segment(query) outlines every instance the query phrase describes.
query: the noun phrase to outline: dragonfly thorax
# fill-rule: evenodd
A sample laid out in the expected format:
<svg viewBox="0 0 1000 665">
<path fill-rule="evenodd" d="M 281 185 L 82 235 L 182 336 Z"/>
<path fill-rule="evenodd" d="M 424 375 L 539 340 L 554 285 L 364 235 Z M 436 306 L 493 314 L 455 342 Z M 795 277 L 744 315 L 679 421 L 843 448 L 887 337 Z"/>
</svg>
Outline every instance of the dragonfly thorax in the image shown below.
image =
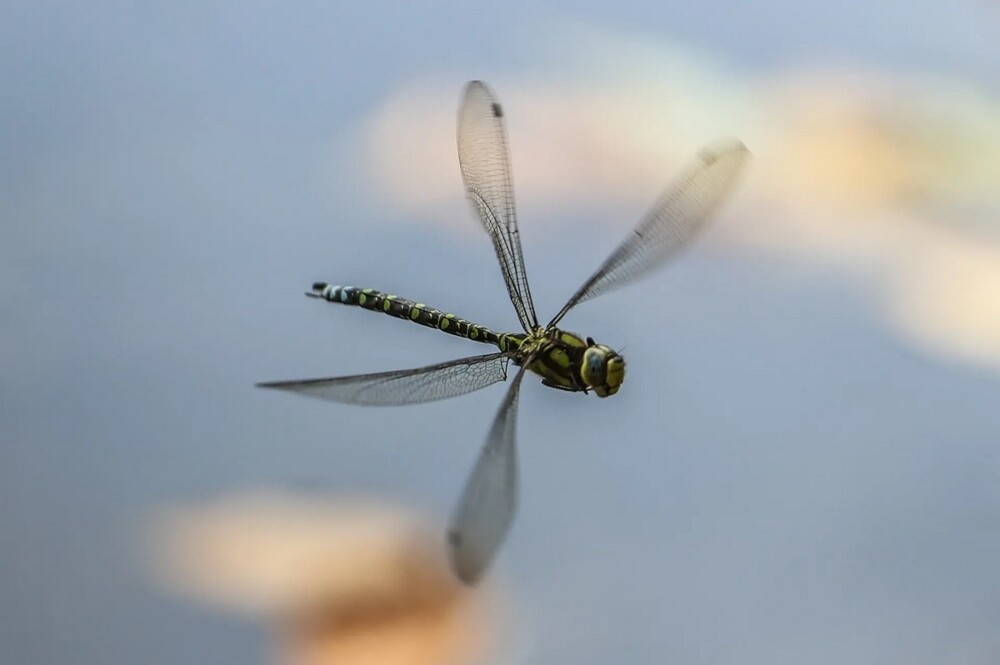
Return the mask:
<svg viewBox="0 0 1000 665">
<path fill-rule="evenodd" d="M 543 377 L 543 385 L 569 391 L 594 391 L 599 397 L 606 397 L 617 393 L 625 377 L 625 359 L 608 346 L 595 343 L 592 338 L 582 338 L 573 333 L 555 328 L 545 330 L 539 329 L 521 341 L 519 350 L 522 358 L 531 359 L 527 366 L 529 370 Z"/>
</svg>

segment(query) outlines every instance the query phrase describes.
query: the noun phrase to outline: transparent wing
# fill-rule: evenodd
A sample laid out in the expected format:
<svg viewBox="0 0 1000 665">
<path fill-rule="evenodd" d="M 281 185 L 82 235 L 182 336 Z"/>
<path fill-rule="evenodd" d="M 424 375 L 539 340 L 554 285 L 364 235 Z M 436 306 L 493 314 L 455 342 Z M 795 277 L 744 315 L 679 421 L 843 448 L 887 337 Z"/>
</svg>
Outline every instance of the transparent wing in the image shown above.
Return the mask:
<svg viewBox="0 0 1000 665">
<path fill-rule="evenodd" d="M 528 333 L 538 325 L 525 270 L 518 230 L 509 162 L 509 155 L 502 109 L 490 89 L 482 81 L 473 81 L 466 85 L 460 108 L 458 122 L 458 151 L 463 179 L 468 196 L 484 227 L 491 237 L 510 297 L 522 326 Z"/>
<path fill-rule="evenodd" d="M 611 254 L 600 267 L 569 300 L 548 325 L 556 325 L 571 308 L 580 303 L 632 282 L 662 264 L 691 240 L 734 187 L 738 175 L 748 159 L 749 151 L 740 141 L 732 140 L 710 149 L 706 149 L 699 153 L 697 161 L 667 188 L 630 234 Z"/>
<path fill-rule="evenodd" d="M 485 444 L 466 484 L 448 533 L 449 556 L 453 570 L 464 583 L 473 584 L 478 580 L 492 561 L 505 538 L 516 511 L 518 487 L 517 457 L 515 436 L 518 399 L 521 381 L 526 370 L 522 367 L 514 379 L 495 417 Z"/>
<path fill-rule="evenodd" d="M 406 405 L 450 398 L 478 390 L 507 378 L 507 364 L 514 353 L 495 353 L 450 361 L 420 368 L 342 377 L 259 383 L 258 387 L 284 390 L 328 401 L 364 405 Z"/>
</svg>

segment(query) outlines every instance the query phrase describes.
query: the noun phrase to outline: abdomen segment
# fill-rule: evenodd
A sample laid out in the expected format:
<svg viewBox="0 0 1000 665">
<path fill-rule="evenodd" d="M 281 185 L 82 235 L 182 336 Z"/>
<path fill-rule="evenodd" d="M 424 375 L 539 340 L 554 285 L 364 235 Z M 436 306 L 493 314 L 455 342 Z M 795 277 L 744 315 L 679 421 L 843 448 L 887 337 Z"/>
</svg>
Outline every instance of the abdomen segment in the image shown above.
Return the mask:
<svg viewBox="0 0 1000 665">
<path fill-rule="evenodd" d="M 334 303 L 357 306 L 373 311 L 381 312 L 397 318 L 404 319 L 460 337 L 497 346 L 502 351 L 513 350 L 519 346 L 522 335 L 499 334 L 485 327 L 417 302 L 369 288 L 331 285 L 323 282 L 318 282 L 312 285 L 315 296 Z"/>
</svg>

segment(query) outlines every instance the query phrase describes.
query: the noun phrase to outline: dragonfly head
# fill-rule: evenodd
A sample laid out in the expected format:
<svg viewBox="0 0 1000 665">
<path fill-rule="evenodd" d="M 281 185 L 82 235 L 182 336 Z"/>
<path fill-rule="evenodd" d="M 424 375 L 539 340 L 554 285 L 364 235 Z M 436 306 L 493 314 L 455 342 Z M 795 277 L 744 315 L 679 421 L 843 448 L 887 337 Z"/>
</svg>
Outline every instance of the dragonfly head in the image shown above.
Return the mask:
<svg viewBox="0 0 1000 665">
<path fill-rule="evenodd" d="M 588 346 L 584 353 L 581 369 L 581 377 L 584 383 L 602 398 L 616 394 L 624 380 L 626 364 L 624 358 L 608 346 L 596 343 L 589 337 L 587 340 Z"/>
</svg>

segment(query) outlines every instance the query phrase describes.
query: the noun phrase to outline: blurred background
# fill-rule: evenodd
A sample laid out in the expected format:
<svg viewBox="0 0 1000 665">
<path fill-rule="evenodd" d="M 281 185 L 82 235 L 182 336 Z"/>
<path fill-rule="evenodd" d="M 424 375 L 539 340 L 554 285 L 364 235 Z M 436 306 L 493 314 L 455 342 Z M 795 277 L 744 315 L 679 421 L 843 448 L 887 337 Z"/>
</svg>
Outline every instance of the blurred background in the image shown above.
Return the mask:
<svg viewBox="0 0 1000 665">
<path fill-rule="evenodd" d="M 225 663 L 328 662 L 282 656 L 304 631 L 286 629 L 303 581 L 276 574 L 317 556 L 346 575 L 373 550 L 421 562 L 419 607 L 449 608 L 471 621 L 441 635 L 485 635 L 432 662 L 585 663 L 997 663 L 1000 655 L 1000 6 L 986 0 L 705 3 L 621 1 L 561 8 L 533 3 L 170 3 L 3 3 L 0 32 L 0 660 L 23 663 Z M 517 327 L 489 243 L 464 200 L 455 147 L 455 114 L 462 85 L 473 77 L 490 81 L 506 108 L 525 257 L 540 318 L 553 313 L 611 250 L 685 161 L 714 138 L 737 135 L 755 154 L 745 185 L 696 248 L 653 279 L 575 309 L 564 326 L 625 350 L 630 374 L 619 396 L 605 402 L 525 384 L 519 418 L 523 490 L 520 513 L 491 578 L 506 618 L 490 619 L 487 600 L 450 587 L 430 560 L 503 392 L 500 386 L 446 403 L 373 411 L 254 390 L 253 382 L 396 369 L 469 355 L 479 347 L 382 317 L 317 303 L 301 295 L 314 280 L 369 286 L 416 299 L 498 329 Z M 369 498 L 393 515 L 401 504 L 421 516 L 372 540 L 363 528 Z M 269 569 L 274 586 L 261 587 L 256 565 Z"/>
</svg>

